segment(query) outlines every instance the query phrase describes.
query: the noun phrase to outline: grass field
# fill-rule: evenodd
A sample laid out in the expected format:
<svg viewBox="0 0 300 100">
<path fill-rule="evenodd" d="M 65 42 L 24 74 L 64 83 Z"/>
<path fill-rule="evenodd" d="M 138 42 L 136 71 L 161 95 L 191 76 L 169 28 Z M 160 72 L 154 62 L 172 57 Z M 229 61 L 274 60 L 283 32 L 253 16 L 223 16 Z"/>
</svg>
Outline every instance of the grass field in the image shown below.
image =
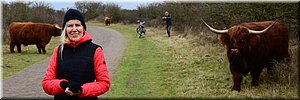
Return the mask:
<svg viewBox="0 0 300 100">
<path fill-rule="evenodd" d="M 290 47 L 290 51 L 292 58 L 292 62 L 290 66 L 283 64 L 278 64 L 278 73 L 273 77 L 268 76 L 265 71 L 261 75 L 258 87 L 253 87 L 250 85 L 251 79 L 250 75 L 245 77 L 241 87 L 243 91 L 239 92 L 234 92 L 230 91 L 233 84 L 225 52 L 225 47 L 218 42 L 220 41 L 215 42 L 215 36 L 202 33 L 197 36 L 191 36 L 188 30 L 185 36 L 174 35 L 168 39 L 164 29 L 150 28 L 147 27 L 146 37 L 139 39 L 135 37 L 135 29 L 136 25 L 131 25 L 111 24 L 111 26 L 104 26 L 106 27 L 114 29 L 122 33 L 127 40 L 127 46 L 123 54 L 124 54 L 118 70 L 115 76 L 111 82 L 111 86 L 109 91 L 100 97 L 109 98 L 284 98 L 289 99 L 294 98 L 298 98 L 298 71 L 297 60 L 298 44 L 295 40 L 291 40 Z M 59 37 L 54 37 L 46 47 L 47 51 L 47 55 L 38 54 L 35 45 L 24 47 L 22 47 L 23 53 L 9 53 L 9 46 L 3 43 L 3 77 L 6 78 L 33 64 L 45 59 L 51 56 L 54 47 L 58 45 L 59 41 Z M 92 25 L 103 25 L 102 23 L 100 24 L 89 24 Z M 177 34 L 179 33 L 171 32 Z"/>
<path fill-rule="evenodd" d="M 7 43 L 2 45 L 3 55 L 2 75 L 3 75 L 2 79 L 4 79 L 10 76 L 15 74 L 29 66 L 35 63 L 37 63 L 44 60 L 52 55 L 54 47 L 58 46 L 59 42 L 59 37 L 52 37 L 51 41 L 46 46 L 46 50 L 47 54 L 39 54 L 36 45 L 21 46 L 22 52 L 23 53 L 10 53 L 9 46 Z M 15 48 L 15 52 L 17 52 L 16 47 Z"/>
<path fill-rule="evenodd" d="M 123 59 L 116 76 L 112 81 L 111 89 L 102 97 L 109 98 L 298 98 L 297 73 L 297 50 L 298 44 L 294 41 L 291 42 L 290 51 L 293 55 L 291 67 L 287 70 L 290 71 L 279 74 L 277 74 L 273 77 L 267 76 L 266 71 L 262 72 L 260 84 L 257 88 L 250 85 L 251 79 L 250 75 L 246 76 L 242 84 L 242 92 L 234 92 L 230 91 L 232 84 L 232 77 L 229 69 L 224 46 L 217 41 L 217 43 L 206 42 L 209 41 L 213 41 L 214 36 L 204 34 L 202 38 L 197 38 L 188 35 L 184 38 L 178 35 L 174 35 L 170 38 L 167 37 L 164 29 L 147 28 L 147 32 L 145 37 L 141 39 L 135 38 L 135 25 L 127 25 L 113 24 L 107 27 L 115 29 L 123 33 L 128 41 L 128 46 L 124 53 Z M 290 67 L 282 63 L 281 66 Z M 284 76 L 291 79 L 281 78 Z"/>
</svg>

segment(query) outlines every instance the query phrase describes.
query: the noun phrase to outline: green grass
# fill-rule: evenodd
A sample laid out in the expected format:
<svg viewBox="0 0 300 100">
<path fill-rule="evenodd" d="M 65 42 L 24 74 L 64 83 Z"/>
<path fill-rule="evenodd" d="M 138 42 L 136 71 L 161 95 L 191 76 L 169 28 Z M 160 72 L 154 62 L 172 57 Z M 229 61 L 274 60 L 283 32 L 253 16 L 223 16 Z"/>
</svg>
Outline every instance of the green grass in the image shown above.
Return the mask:
<svg viewBox="0 0 300 100">
<path fill-rule="evenodd" d="M 212 43 L 217 36 L 206 35 L 203 33 L 197 36 L 191 36 L 188 32 L 184 39 L 183 37 L 178 35 L 174 35 L 170 38 L 166 37 L 165 30 L 163 29 L 151 28 L 147 27 L 147 32 L 145 38 L 139 39 L 135 37 L 135 29 L 136 25 L 131 25 L 111 24 L 111 26 L 104 26 L 105 27 L 114 29 L 122 33 L 127 40 L 127 46 L 123 54 L 124 54 L 118 70 L 115 76 L 111 82 L 111 86 L 109 91 L 100 97 L 109 98 L 232 98 L 299 98 L 298 93 L 298 69 L 297 64 L 298 60 L 297 56 L 299 43 L 295 41 L 291 41 L 290 50 L 292 57 L 292 61 L 291 65 L 279 64 L 278 70 L 281 74 L 277 74 L 273 77 L 268 76 L 264 70 L 261 75 L 258 88 L 250 85 L 251 79 L 250 75 L 245 77 L 241 86 L 242 90 L 241 92 L 234 92 L 230 91 L 232 85 L 232 76 L 229 70 L 228 62 L 226 57 L 225 48 L 219 41 L 216 43 Z M 10 54 L 8 45 L 3 44 L 3 75 L 7 77 L 27 67 L 34 63 L 38 62 L 52 55 L 53 49 L 59 42 L 59 38 L 52 38 L 51 42 L 47 46 L 47 55 L 38 54 L 35 45 L 22 48 L 24 52 L 20 54 L 16 53 Z M 103 26 L 102 23 L 89 23 L 89 25 L 94 25 Z M 279 69 L 279 67 L 283 65 L 283 69 Z"/>
<path fill-rule="evenodd" d="M 6 78 L 15 74 L 23 70 L 31 65 L 39 62 L 44 60 L 48 58 L 52 55 L 54 47 L 59 45 L 59 37 L 52 37 L 52 38 L 49 44 L 47 45 L 46 46 L 46 50 L 47 54 L 39 54 L 37 49 L 36 46 L 37 45 L 33 45 L 23 46 L 22 44 L 21 50 L 22 48 L 22 53 L 10 53 L 9 46 L 9 44 L 3 44 L 2 47 L 3 53 L 2 58 L 3 56 L 2 75 L 3 75 L 2 79 L 6 79 Z M 16 47 L 15 48 L 15 52 L 17 52 Z"/>
<path fill-rule="evenodd" d="M 132 28 L 135 26 L 124 26 L 113 24 L 107 28 L 115 29 L 123 33 L 123 34 L 128 41 L 127 46 L 124 52 L 123 59 L 117 72 L 115 76 L 116 76 L 112 82 L 110 90 L 105 94 L 105 97 L 110 98 L 110 97 L 115 98 L 126 98 L 157 97 L 164 97 L 176 94 L 172 90 L 168 85 L 164 83 L 164 79 L 166 78 L 163 74 L 161 70 L 165 66 L 169 66 L 173 59 L 169 59 L 170 55 L 169 55 L 168 51 L 162 49 L 158 46 L 156 44 L 153 40 L 146 38 L 148 37 L 142 38 L 135 38 L 135 30 Z"/>
<path fill-rule="evenodd" d="M 135 25 L 127 25 L 113 24 L 106 27 L 115 29 L 121 32 L 128 40 L 128 46 L 124 52 L 124 56 L 116 76 L 112 81 L 112 85 L 109 91 L 103 96 L 106 98 L 163 98 L 244 98 L 298 98 L 297 73 L 297 61 L 296 54 L 298 44 L 291 46 L 292 55 L 294 55 L 290 71 L 293 75 L 289 75 L 291 79 L 287 82 L 282 82 L 276 79 L 287 80 L 279 76 L 283 75 L 281 74 L 276 77 L 269 77 L 265 70 L 261 75 L 258 88 L 251 86 L 251 79 L 250 75 L 245 77 L 241 86 L 242 90 L 241 92 L 230 91 L 233 84 L 232 80 L 232 76 L 229 70 L 228 62 L 226 56 L 225 48 L 219 41 L 216 43 L 212 43 L 208 40 L 218 37 L 209 35 L 197 36 L 201 38 L 194 38 L 196 36 L 188 35 L 184 38 L 178 35 L 174 35 L 170 38 L 166 37 L 165 29 L 147 28 L 146 38 L 138 39 L 135 36 Z"/>
</svg>

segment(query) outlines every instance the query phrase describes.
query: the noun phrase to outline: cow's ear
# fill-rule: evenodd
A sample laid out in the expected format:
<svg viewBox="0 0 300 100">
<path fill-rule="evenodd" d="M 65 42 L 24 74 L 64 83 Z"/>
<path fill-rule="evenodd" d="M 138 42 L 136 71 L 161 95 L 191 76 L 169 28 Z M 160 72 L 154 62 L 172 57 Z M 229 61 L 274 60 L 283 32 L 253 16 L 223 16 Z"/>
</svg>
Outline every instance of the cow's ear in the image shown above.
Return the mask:
<svg viewBox="0 0 300 100">
<path fill-rule="evenodd" d="M 229 35 L 225 34 L 221 34 L 220 41 L 221 39 L 222 44 L 226 45 L 230 43 L 230 39 Z"/>
</svg>

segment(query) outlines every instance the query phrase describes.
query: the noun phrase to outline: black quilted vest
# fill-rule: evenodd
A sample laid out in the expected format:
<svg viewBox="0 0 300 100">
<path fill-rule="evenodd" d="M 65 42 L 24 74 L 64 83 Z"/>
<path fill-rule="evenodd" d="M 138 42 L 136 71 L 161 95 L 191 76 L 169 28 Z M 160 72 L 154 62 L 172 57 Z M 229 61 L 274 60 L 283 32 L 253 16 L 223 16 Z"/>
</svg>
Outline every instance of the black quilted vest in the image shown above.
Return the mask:
<svg viewBox="0 0 300 100">
<path fill-rule="evenodd" d="M 102 50 L 102 47 L 91 42 L 92 41 L 87 41 L 85 42 L 80 44 L 74 48 L 71 47 L 67 45 L 64 45 L 64 48 L 62 53 L 62 57 L 61 58 L 60 49 L 61 45 L 59 46 L 57 56 L 57 68 L 56 75 L 58 79 L 66 79 L 69 81 L 73 81 L 82 83 L 93 82 L 95 81 L 94 64 L 94 53 L 99 46 Z M 98 100 L 98 98 L 96 97 L 82 98 L 77 97 L 79 96 L 70 96 L 65 93 L 61 94 L 59 94 L 54 96 L 54 100 Z"/>
<path fill-rule="evenodd" d="M 102 47 L 95 44 L 90 41 L 88 41 L 78 45 L 76 48 L 73 48 L 67 45 L 64 45 L 64 48 L 62 53 L 62 57 L 61 59 L 60 48 L 62 46 L 59 46 L 57 58 L 57 73 L 56 75 L 58 79 L 66 79 L 69 81 L 74 81 L 84 83 L 91 82 L 95 81 L 94 64 L 94 54 L 96 50 L 97 47 Z"/>
</svg>

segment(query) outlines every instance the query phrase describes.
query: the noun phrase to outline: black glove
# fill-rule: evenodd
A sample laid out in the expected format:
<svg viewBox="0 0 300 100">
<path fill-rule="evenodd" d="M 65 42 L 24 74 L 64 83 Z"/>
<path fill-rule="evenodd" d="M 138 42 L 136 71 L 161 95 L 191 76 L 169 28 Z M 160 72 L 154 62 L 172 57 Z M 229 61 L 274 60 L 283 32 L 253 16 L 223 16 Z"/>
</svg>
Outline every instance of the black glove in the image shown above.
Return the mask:
<svg viewBox="0 0 300 100">
<path fill-rule="evenodd" d="M 77 82 L 68 82 L 68 85 L 70 86 L 68 86 L 70 90 L 74 93 L 78 93 L 79 91 L 83 91 L 82 90 L 81 86 L 84 84 Z"/>
<path fill-rule="evenodd" d="M 79 89 L 81 92 L 82 90 L 81 86 L 84 84 L 77 82 L 68 82 L 64 81 L 60 83 L 60 87 L 65 90 L 68 86 L 70 90 L 74 93 L 78 93 Z"/>
<path fill-rule="evenodd" d="M 60 84 L 60 87 L 65 90 L 68 86 L 69 88 L 68 83 L 69 82 L 64 81 L 63 80 Z"/>
</svg>

